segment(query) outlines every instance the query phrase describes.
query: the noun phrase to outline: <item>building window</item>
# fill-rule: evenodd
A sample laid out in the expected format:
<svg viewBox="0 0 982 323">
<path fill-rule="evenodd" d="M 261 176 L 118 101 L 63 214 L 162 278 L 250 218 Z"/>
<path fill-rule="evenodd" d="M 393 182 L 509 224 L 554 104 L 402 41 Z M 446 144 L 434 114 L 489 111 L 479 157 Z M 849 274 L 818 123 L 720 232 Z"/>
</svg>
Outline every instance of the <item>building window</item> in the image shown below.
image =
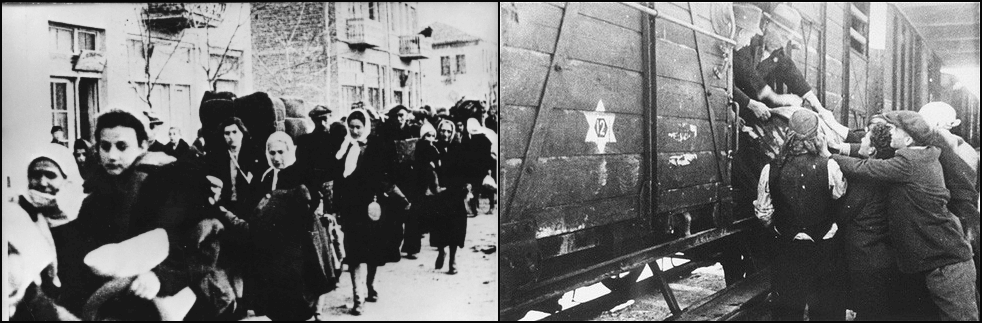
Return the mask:
<svg viewBox="0 0 982 323">
<path fill-rule="evenodd" d="M 343 58 L 342 63 L 342 70 L 354 72 L 358 72 L 359 73 L 363 71 L 362 63 L 361 61 L 345 58 Z"/>
<path fill-rule="evenodd" d="M 377 16 L 376 11 L 377 9 L 376 2 L 369 2 L 368 5 L 368 18 L 371 20 L 377 20 Z"/>
<path fill-rule="evenodd" d="M 387 10 L 388 16 L 388 23 L 390 27 L 390 31 L 396 31 L 397 12 L 398 11 L 393 8 L 394 5 L 398 9 L 397 4 L 392 3 L 388 3 L 389 7 L 389 10 Z"/>
<path fill-rule="evenodd" d="M 352 104 L 362 101 L 362 87 L 358 86 L 342 86 L 342 107 L 351 107 Z"/>
<path fill-rule="evenodd" d="M 79 48 L 82 50 L 96 50 L 96 34 L 92 32 L 87 32 L 79 31 L 78 34 L 79 38 L 78 39 Z"/>
<path fill-rule="evenodd" d="M 92 29 L 62 25 L 49 25 L 50 51 L 57 53 L 73 54 L 82 50 L 98 50 L 98 43 L 100 32 Z"/>
<path fill-rule="evenodd" d="M 852 48 L 862 54 L 866 54 L 869 34 L 869 24 L 870 2 L 854 2 L 850 4 L 851 22 L 849 32 L 850 42 L 851 48 Z"/>
<path fill-rule="evenodd" d="M 61 126 L 66 136 L 70 136 L 71 132 L 71 128 L 69 126 L 69 114 L 71 111 L 68 106 L 70 102 L 68 101 L 74 97 L 69 97 L 69 82 L 59 80 L 50 82 L 51 103 L 52 121 L 52 126 Z"/>
<path fill-rule="evenodd" d="M 378 88 L 368 87 L 368 105 L 377 110 L 378 110 L 384 107 L 381 101 L 380 90 Z"/>
<path fill-rule="evenodd" d="M 227 55 L 223 59 L 221 54 L 212 54 L 210 64 L 210 72 L 215 79 L 238 79 L 240 76 L 240 58 L 235 56 Z M 241 51 L 237 51 L 236 55 L 241 55 Z M 235 52 L 230 51 L 232 55 Z"/>
<path fill-rule="evenodd" d="M 441 56 L 441 74 L 442 76 L 446 76 L 450 75 L 450 57 L 448 56 Z"/>
<path fill-rule="evenodd" d="M 393 77 L 394 87 L 405 87 L 408 80 L 408 75 L 406 75 L 405 71 L 401 69 L 399 69 L 393 68 Z"/>
<path fill-rule="evenodd" d="M 380 82 L 379 81 L 379 65 L 371 63 L 365 63 L 365 85 L 371 87 L 379 87 Z"/>
<path fill-rule="evenodd" d="M 52 52 L 65 53 L 71 53 L 74 51 L 73 42 L 73 32 L 71 28 L 53 27 L 49 27 L 49 35 L 51 39 L 51 45 L 50 49 Z"/>
<path fill-rule="evenodd" d="M 403 103 L 403 92 L 401 91 L 394 91 L 393 100 L 394 101 L 393 103 L 397 105 L 402 105 Z"/>
<path fill-rule="evenodd" d="M 155 134 L 157 139 L 164 143 L 168 142 L 166 136 L 167 129 L 173 126 L 179 128 L 186 133 L 190 130 L 197 129 L 200 125 L 197 109 L 191 107 L 191 84 L 157 83 L 152 83 L 152 89 L 144 82 L 133 82 L 137 91 L 130 91 L 134 94 L 136 106 L 147 107 L 147 91 L 151 91 L 149 101 L 152 105 L 152 109 L 164 122 L 163 127 L 157 129 Z M 229 90 L 234 91 L 237 82 L 231 81 L 217 81 L 218 91 Z"/>
<path fill-rule="evenodd" d="M 465 74 L 466 70 L 465 55 L 456 55 L 456 69 L 455 73 L 458 74 Z"/>
<path fill-rule="evenodd" d="M 350 85 L 363 85 L 364 81 L 363 77 L 364 67 L 363 62 L 351 59 L 343 58 L 342 57 L 340 66 L 341 78 L 340 83 Z"/>
</svg>

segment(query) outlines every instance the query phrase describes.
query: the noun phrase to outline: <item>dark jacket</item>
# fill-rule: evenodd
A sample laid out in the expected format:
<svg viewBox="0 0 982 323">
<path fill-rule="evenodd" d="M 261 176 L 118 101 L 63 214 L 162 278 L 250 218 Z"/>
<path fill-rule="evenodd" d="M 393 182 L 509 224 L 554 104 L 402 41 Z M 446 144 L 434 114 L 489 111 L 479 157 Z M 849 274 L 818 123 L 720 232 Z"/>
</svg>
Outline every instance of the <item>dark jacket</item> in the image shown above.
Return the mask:
<svg viewBox="0 0 982 323">
<path fill-rule="evenodd" d="M 57 228 L 53 232 L 59 253 L 59 273 L 64 281 L 62 299 L 66 301 L 65 307 L 77 312 L 90 295 L 104 283 L 104 279 L 94 276 L 83 261 L 85 255 L 103 245 L 120 242 L 161 227 L 167 231 L 170 247 L 169 255 L 161 264 L 152 270 L 159 278 L 161 285 L 159 296 L 173 296 L 191 283 L 188 248 L 196 243 L 195 226 L 201 219 L 204 200 L 201 196 L 207 196 L 206 184 L 202 183 L 203 174 L 193 172 L 179 163 L 174 163 L 172 158 L 161 153 L 149 152 L 140 157 L 128 170 L 114 178 L 101 169 L 89 179 L 93 191 L 84 201 L 78 217 L 75 221 Z"/>
<path fill-rule="evenodd" d="M 454 181 L 461 181 L 476 187 L 482 183 L 485 177 L 489 175 L 489 170 L 497 168 L 496 162 L 491 153 L 492 142 L 485 135 L 481 134 L 467 136 L 460 144 L 460 151 L 459 156 L 451 158 L 444 159 L 445 166 L 449 173 L 448 183 L 454 183 Z M 440 180 L 444 180 L 443 175 Z"/>
<path fill-rule="evenodd" d="M 941 165 L 938 161 L 941 150 L 935 147 L 898 149 L 895 157 L 883 160 L 869 159 L 860 159 L 844 156 L 833 156 L 846 176 L 860 180 L 884 181 L 889 186 L 888 197 L 889 230 L 892 242 L 897 249 L 899 269 L 905 273 L 916 273 L 967 260 L 972 259 L 972 250 L 963 233 L 958 219 L 948 211 L 946 205 L 951 196 L 945 187 Z"/>
<path fill-rule="evenodd" d="M 887 186 L 877 181 L 863 180 L 850 180 L 847 192 L 840 200 L 840 206 L 837 213 L 837 221 L 840 225 L 845 241 L 846 255 L 850 270 L 860 270 L 889 268 L 894 265 L 894 249 L 889 241 L 890 235 L 887 211 L 888 207 Z"/>
<path fill-rule="evenodd" d="M 888 186 L 881 182 L 877 181 L 849 179 L 849 187 L 845 194 L 839 200 L 836 220 L 840 225 L 845 243 L 846 258 L 850 270 L 859 271 L 888 268 L 894 265 L 895 251 L 890 241 L 888 215 L 888 200 L 886 190 Z M 859 144 L 851 144 L 850 157 L 862 158 L 858 152 Z M 855 141 L 861 140 L 857 137 Z"/>
<path fill-rule="evenodd" d="M 168 143 L 165 147 L 163 152 L 167 153 L 167 154 L 176 158 L 185 158 L 190 151 L 190 147 L 188 143 L 182 139 L 176 144 L 172 143 Z"/>
<path fill-rule="evenodd" d="M 252 240 L 254 264 L 260 279 L 255 280 L 261 292 L 260 299 L 264 298 L 267 316 L 275 320 L 307 320 L 317 311 L 311 305 L 320 296 L 335 288 L 336 277 L 327 275 L 333 268 L 320 263 L 321 255 L 328 255 L 315 244 L 314 234 L 323 234 L 325 231 L 314 229 L 320 222 L 315 217 L 311 202 L 315 201 L 305 186 L 293 185 L 283 178 L 277 182 L 278 189 L 267 194 L 258 205 L 256 217 L 250 220 L 250 236 Z M 329 244 L 319 247 L 330 248 Z M 283 172 L 290 170 L 289 166 Z"/>
<path fill-rule="evenodd" d="M 276 187 L 272 187 L 272 183 L 273 171 L 258 173 L 252 184 L 254 192 L 261 199 L 264 195 L 276 190 L 291 189 L 306 183 L 306 175 L 295 164 L 279 171 Z"/>
<path fill-rule="evenodd" d="M 153 141 L 155 142 L 151 143 L 148 149 L 149 152 L 166 152 L 167 148 L 166 146 L 159 141 Z"/>
<path fill-rule="evenodd" d="M 787 240 L 791 240 L 797 232 L 803 232 L 814 238 L 822 237 L 828 232 L 834 222 L 833 211 L 834 199 L 829 185 L 828 158 L 809 154 L 803 154 L 775 160 L 772 164 L 770 174 L 770 183 L 774 207 L 774 224 L 776 228 Z"/>
<path fill-rule="evenodd" d="M 929 144 L 941 148 L 939 159 L 943 172 L 945 185 L 950 192 L 951 198 L 947 205 L 948 209 L 960 220 L 964 230 L 973 230 L 976 239 L 971 242 L 977 253 L 979 246 L 978 236 L 980 223 L 980 214 L 976 205 L 979 198 L 979 192 L 975 187 L 979 175 L 956 152 L 952 147 L 952 143 L 947 142 L 943 135 L 937 132 L 933 132 Z M 952 140 L 959 139 L 952 136 Z"/>
<path fill-rule="evenodd" d="M 339 167 L 340 174 L 334 186 L 334 197 L 339 210 L 338 220 L 345 234 L 344 243 L 346 254 L 345 263 L 350 264 L 364 263 L 374 265 L 381 265 L 388 262 L 397 262 L 400 258 L 399 247 L 393 239 L 399 238 L 396 233 L 401 227 L 400 210 L 404 209 L 409 203 L 391 179 L 393 168 L 393 154 L 394 150 L 389 142 L 373 135 L 369 138 L 358 161 L 356 170 L 347 177 L 343 177 L 343 167 Z M 382 210 L 381 218 L 377 221 L 372 221 L 368 214 L 368 206 L 376 199 Z M 352 151 L 348 149 L 341 159 L 342 163 Z"/>
<path fill-rule="evenodd" d="M 346 136 L 346 132 L 343 126 L 339 126 L 332 125 L 330 132 L 315 132 L 303 135 L 297 138 L 296 162 L 295 166 L 305 169 L 308 175 L 312 177 L 312 182 L 321 183 L 334 180 L 333 176 L 336 175 L 339 164 L 335 156 Z"/>
<path fill-rule="evenodd" d="M 371 136 L 368 140 L 366 146 L 358 160 L 357 168 L 349 177 L 343 178 L 343 167 L 339 167 L 339 178 L 335 186 L 334 196 L 340 209 L 340 219 L 343 225 L 355 226 L 372 222 L 367 215 L 367 207 L 376 197 L 379 204 L 383 204 L 386 199 L 385 195 L 390 195 L 393 185 L 391 179 L 391 174 L 393 170 L 392 155 L 393 150 L 390 143 L 381 140 L 376 136 Z M 348 157 L 346 152 L 339 161 L 343 162 Z"/>
<path fill-rule="evenodd" d="M 775 51 L 765 60 L 761 60 L 763 53 L 763 36 L 756 36 L 751 40 L 751 44 L 735 52 L 733 65 L 735 86 L 750 98 L 760 100 L 757 96 L 764 87 L 769 85 L 776 93 L 791 93 L 801 96 L 812 90 L 793 61 L 785 52 L 783 48 Z"/>
<path fill-rule="evenodd" d="M 242 213 L 253 208 L 260 198 L 257 194 L 253 192 L 251 182 L 245 178 L 241 172 L 236 172 L 236 184 L 237 202 L 231 203 L 231 166 L 230 162 L 231 156 L 227 150 L 218 150 L 210 153 L 206 156 L 207 162 L 208 175 L 216 176 L 223 182 L 223 186 L 221 194 L 221 199 L 225 205 L 229 206 L 231 211 L 239 216 L 243 216 Z M 244 147 L 239 154 L 238 162 L 243 171 L 251 174 L 252 180 L 256 180 L 267 167 L 265 159 L 257 153 Z"/>
<path fill-rule="evenodd" d="M 435 165 L 433 183 L 445 189 L 434 198 L 430 210 L 434 214 L 431 226 L 430 246 L 440 248 L 450 246 L 463 247 L 466 239 L 467 218 L 466 197 L 468 192 L 467 185 L 471 183 L 475 167 L 467 163 L 468 155 L 470 155 L 462 142 L 452 141 L 448 143 L 435 143 L 436 159 L 432 161 Z"/>
</svg>

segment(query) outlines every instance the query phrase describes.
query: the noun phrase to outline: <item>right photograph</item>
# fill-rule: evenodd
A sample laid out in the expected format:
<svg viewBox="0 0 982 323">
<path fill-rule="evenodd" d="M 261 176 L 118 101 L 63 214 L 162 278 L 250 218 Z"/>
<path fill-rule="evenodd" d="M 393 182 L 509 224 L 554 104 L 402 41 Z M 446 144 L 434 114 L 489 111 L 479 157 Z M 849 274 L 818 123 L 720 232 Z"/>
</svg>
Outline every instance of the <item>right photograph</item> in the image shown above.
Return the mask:
<svg viewBox="0 0 982 323">
<path fill-rule="evenodd" d="M 770 2 L 499 3 L 501 108 L 499 318 L 504 321 L 752 321 L 979 320 L 979 15 L 980 3 Z"/>
</svg>

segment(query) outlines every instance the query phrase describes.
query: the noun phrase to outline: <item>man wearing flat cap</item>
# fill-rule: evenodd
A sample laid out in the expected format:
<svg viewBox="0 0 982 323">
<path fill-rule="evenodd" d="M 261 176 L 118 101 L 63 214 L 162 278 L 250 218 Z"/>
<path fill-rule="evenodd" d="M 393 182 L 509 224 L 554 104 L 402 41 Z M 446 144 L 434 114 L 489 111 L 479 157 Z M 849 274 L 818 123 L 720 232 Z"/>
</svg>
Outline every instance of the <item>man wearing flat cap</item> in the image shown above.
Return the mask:
<svg viewBox="0 0 982 323">
<path fill-rule="evenodd" d="M 976 283 L 977 273 L 972 258 L 972 249 L 957 217 L 946 208 L 952 196 L 946 187 L 942 164 L 938 161 L 943 149 L 931 145 L 933 130 L 920 115 L 912 111 L 891 111 L 883 114 L 883 118 L 891 125 L 890 146 L 897 149 L 893 158 L 885 159 L 860 159 L 844 156 L 832 156 L 840 164 L 845 175 L 858 180 L 870 180 L 882 182 L 887 188 L 890 241 L 896 249 L 898 266 L 902 273 L 918 276 L 925 283 L 933 301 L 940 310 L 940 320 L 979 321 Z"/>
<path fill-rule="evenodd" d="M 297 139 L 296 166 L 309 172 L 313 186 L 319 189 L 324 183 L 332 180 L 331 175 L 335 173 L 338 162 L 334 155 L 339 149 L 347 134 L 345 127 L 338 121 L 331 122 L 332 110 L 324 105 L 316 105 L 308 114 L 313 121 L 315 126 L 313 132 L 301 136 Z"/>
</svg>

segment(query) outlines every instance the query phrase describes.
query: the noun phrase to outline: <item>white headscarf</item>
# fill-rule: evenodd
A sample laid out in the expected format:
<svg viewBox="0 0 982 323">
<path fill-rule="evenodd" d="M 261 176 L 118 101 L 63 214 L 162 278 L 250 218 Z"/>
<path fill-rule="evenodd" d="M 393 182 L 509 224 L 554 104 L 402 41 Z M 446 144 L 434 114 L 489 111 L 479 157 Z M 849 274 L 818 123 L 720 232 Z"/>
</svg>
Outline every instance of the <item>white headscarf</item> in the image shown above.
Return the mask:
<svg viewBox="0 0 982 323">
<path fill-rule="evenodd" d="M 361 114 L 364 118 L 364 129 L 359 137 L 356 138 L 352 132 L 348 130 L 348 135 L 336 155 L 337 160 L 342 160 L 347 152 L 348 156 L 345 160 L 343 176 L 346 178 L 352 174 L 356 169 L 361 150 L 361 146 L 356 142 L 366 143 L 372 129 L 372 120 L 370 115 L 363 110 L 358 109 L 351 112 L 347 119 L 349 123 L 355 114 Z"/>
<path fill-rule="evenodd" d="M 24 188 L 22 196 L 36 206 L 45 206 L 56 207 L 61 212 L 57 214 L 41 214 L 48 219 L 51 228 L 63 225 L 76 219 L 83 200 L 88 195 L 83 192 L 83 180 L 79 172 L 78 166 L 75 162 L 72 152 L 61 145 L 47 143 L 42 145 L 35 146 L 33 150 L 27 155 L 18 171 L 22 171 L 26 179 L 30 165 L 39 158 L 46 158 L 52 161 L 58 166 L 65 178 L 65 182 L 55 195 L 48 194 Z"/>
<path fill-rule="evenodd" d="M 23 298 L 31 282 L 41 285 L 42 272 L 48 268 L 57 268 L 57 256 L 50 228 L 65 224 L 77 218 L 79 209 L 85 197 L 82 188 L 82 180 L 71 151 L 59 144 L 45 143 L 33 147 L 27 154 L 19 156 L 20 160 L 15 166 L 18 174 L 26 179 L 30 165 L 39 158 L 46 158 L 55 163 L 65 177 L 65 182 L 54 195 L 39 192 L 23 187 L 22 196 L 30 203 L 36 206 L 43 206 L 51 210 L 60 210 L 60 212 L 45 211 L 39 215 L 37 221 L 33 221 L 30 215 L 14 201 L 3 203 L 3 228 L 4 246 L 11 249 L 4 253 L 5 279 L 5 300 L 3 306 L 16 306 Z M 60 285 L 56 275 L 54 283 Z M 11 307 L 8 314 L 14 314 Z"/>
<path fill-rule="evenodd" d="M 278 176 L 278 172 L 294 164 L 296 160 L 295 152 L 296 148 L 292 139 L 289 135 L 281 131 L 277 131 L 269 136 L 264 147 L 264 151 L 270 168 L 264 172 L 260 180 L 272 171 L 274 175 L 273 186 L 275 189 Z M 272 161 L 272 157 L 269 153 L 269 145 L 275 142 L 282 142 L 288 147 L 284 154 L 284 162 L 281 168 L 274 168 Z"/>
<path fill-rule="evenodd" d="M 453 142 L 456 136 L 458 136 L 457 132 L 457 128 L 455 123 L 449 120 L 444 119 L 439 122 L 437 126 L 437 130 L 438 132 L 439 128 L 444 126 L 445 123 L 449 128 L 450 128 L 452 132 L 451 136 L 447 140 L 448 143 Z M 437 142 L 439 142 L 439 136 L 437 136 Z"/>
<path fill-rule="evenodd" d="M 420 138 L 426 137 L 424 136 L 428 133 L 429 133 L 433 134 L 435 138 L 436 133 L 436 129 L 427 121 L 424 121 L 423 124 L 420 129 Z"/>
</svg>

